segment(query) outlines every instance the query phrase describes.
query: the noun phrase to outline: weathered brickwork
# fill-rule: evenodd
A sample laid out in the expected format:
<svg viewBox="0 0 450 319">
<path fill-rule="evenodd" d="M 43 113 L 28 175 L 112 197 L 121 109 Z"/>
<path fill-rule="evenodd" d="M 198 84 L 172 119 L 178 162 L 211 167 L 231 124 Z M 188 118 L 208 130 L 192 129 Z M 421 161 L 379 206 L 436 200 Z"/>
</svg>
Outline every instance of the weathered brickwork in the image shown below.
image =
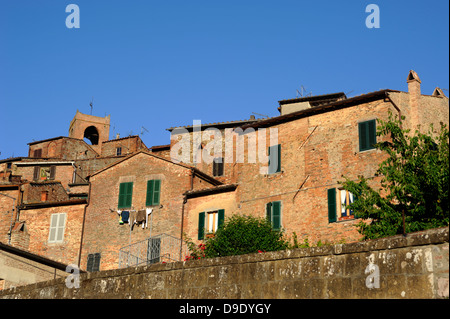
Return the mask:
<svg viewBox="0 0 450 319">
<path fill-rule="evenodd" d="M 145 152 L 140 152 L 94 175 L 90 179 L 91 187 L 90 191 L 91 195 L 87 211 L 83 241 L 83 249 L 81 267 L 85 269 L 88 254 L 101 253 L 101 269 L 113 269 L 118 267 L 119 249 L 125 246 L 149 238 L 150 234 L 155 235 L 165 233 L 181 239 L 181 225 L 184 196 L 184 192 L 200 187 L 212 187 L 211 183 L 195 175 L 192 181 L 192 171 L 189 167 L 171 163 L 168 159 L 163 159 Z M 153 211 L 147 223 L 147 229 L 135 224 L 132 231 L 129 224 L 119 224 L 118 205 L 120 183 L 133 182 L 132 201 L 131 210 L 141 210 L 146 208 L 147 184 L 148 180 L 161 180 L 160 204 L 156 206 L 149 206 Z"/>
<path fill-rule="evenodd" d="M 10 232 L 11 227 L 13 223 L 17 217 L 17 211 L 16 206 L 20 198 L 19 185 L 12 185 L 8 186 L 4 185 L 0 185 L 0 242 L 8 243 L 9 239 L 8 233 Z"/>
<path fill-rule="evenodd" d="M 66 205 L 56 202 L 52 204 L 50 202 L 47 207 L 38 207 L 22 209 L 20 213 L 20 217 L 19 221 L 25 221 L 25 229 L 23 230 L 29 238 L 29 245 L 25 248 L 30 251 L 49 258 L 62 263 L 69 264 L 78 264 L 84 213 L 85 203 Z M 61 242 L 50 242 L 50 233 L 51 219 L 53 214 L 65 214 L 64 227 L 64 234 Z"/>
<path fill-rule="evenodd" d="M 82 139 L 66 137 L 59 137 L 51 139 L 29 143 L 29 157 L 36 158 L 56 158 L 65 160 L 70 159 L 79 159 L 94 158 L 98 155 L 96 151 Z"/>
<path fill-rule="evenodd" d="M 57 201 L 64 201 L 70 199 L 64 188 L 59 182 L 41 182 L 43 183 L 35 182 L 31 182 L 29 183 L 25 183 L 20 187 L 24 195 L 22 199 L 22 203 L 26 204 L 31 203 L 43 202 L 50 201 L 48 202 Z"/>
<path fill-rule="evenodd" d="M 123 155 L 123 156 L 131 154 L 136 152 L 140 150 L 147 150 L 147 148 L 139 136 L 130 136 L 128 137 L 120 138 L 113 140 L 105 141 L 102 143 L 101 154 L 102 157 L 117 156 Z"/>
</svg>

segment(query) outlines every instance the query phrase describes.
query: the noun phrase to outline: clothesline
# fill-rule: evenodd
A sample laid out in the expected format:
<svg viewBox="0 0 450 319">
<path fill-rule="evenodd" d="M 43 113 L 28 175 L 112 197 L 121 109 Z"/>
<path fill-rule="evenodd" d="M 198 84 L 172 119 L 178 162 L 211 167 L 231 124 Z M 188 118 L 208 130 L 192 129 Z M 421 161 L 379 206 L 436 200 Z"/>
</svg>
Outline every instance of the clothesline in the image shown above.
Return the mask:
<svg viewBox="0 0 450 319">
<path fill-rule="evenodd" d="M 143 229 L 147 228 L 148 222 L 148 215 L 152 213 L 153 209 L 151 208 L 144 208 L 146 209 L 136 210 L 116 210 L 116 211 L 119 216 L 119 224 L 129 223 L 131 228 L 132 231 L 133 229 L 135 224 L 141 224 Z M 112 211 L 114 210 L 109 209 Z"/>
</svg>

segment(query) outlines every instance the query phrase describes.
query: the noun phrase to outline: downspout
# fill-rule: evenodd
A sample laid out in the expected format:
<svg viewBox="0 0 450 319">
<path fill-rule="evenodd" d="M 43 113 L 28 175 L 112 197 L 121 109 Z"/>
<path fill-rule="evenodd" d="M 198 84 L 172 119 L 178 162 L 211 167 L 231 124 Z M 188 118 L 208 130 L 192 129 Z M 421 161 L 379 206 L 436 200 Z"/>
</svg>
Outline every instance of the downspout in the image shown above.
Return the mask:
<svg viewBox="0 0 450 319">
<path fill-rule="evenodd" d="M 83 241 L 85 225 L 86 214 L 87 208 L 88 207 L 90 203 L 91 191 L 91 183 L 89 180 L 89 187 L 87 203 L 84 208 L 83 217 L 82 228 L 81 233 L 80 244 L 78 262 L 78 268 L 80 269 L 81 262 L 81 258 Z"/>
</svg>

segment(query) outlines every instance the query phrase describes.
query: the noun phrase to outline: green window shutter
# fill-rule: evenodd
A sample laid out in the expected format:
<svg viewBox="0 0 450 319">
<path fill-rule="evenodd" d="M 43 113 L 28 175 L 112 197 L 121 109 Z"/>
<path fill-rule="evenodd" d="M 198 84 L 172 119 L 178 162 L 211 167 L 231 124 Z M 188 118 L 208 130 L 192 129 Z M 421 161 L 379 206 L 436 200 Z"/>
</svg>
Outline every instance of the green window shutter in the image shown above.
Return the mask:
<svg viewBox="0 0 450 319">
<path fill-rule="evenodd" d="M 224 220 L 225 216 L 224 218 L 225 211 L 224 209 L 220 209 L 219 211 L 218 209 L 218 228 L 219 228 L 224 224 Z"/>
<path fill-rule="evenodd" d="M 273 174 L 281 171 L 281 144 L 277 144 L 279 145 L 270 146 L 268 150 L 269 159 L 268 168 L 268 174 Z"/>
<path fill-rule="evenodd" d="M 272 204 L 271 202 L 266 204 L 266 217 L 269 222 L 272 223 Z"/>
<path fill-rule="evenodd" d="M 128 182 L 130 183 L 127 183 L 126 201 L 126 207 L 131 207 L 132 205 L 132 198 L 133 186 L 133 182 Z"/>
<path fill-rule="evenodd" d="M 158 205 L 160 204 L 160 200 L 161 184 L 161 180 L 156 180 L 154 181 L 153 200 L 153 205 Z"/>
<path fill-rule="evenodd" d="M 336 204 L 336 192 L 335 188 L 330 188 L 332 189 L 328 189 L 328 215 L 329 223 L 336 222 L 337 218 L 336 209 L 337 209 Z"/>
<path fill-rule="evenodd" d="M 132 202 L 133 182 L 130 182 L 126 183 L 121 183 L 119 187 L 119 193 L 118 208 L 130 208 L 132 204 Z"/>
<path fill-rule="evenodd" d="M 119 187 L 119 193 L 118 208 L 122 208 L 125 207 L 125 190 L 126 186 L 125 183 L 121 183 Z"/>
<path fill-rule="evenodd" d="M 366 130 L 367 123 L 365 122 L 358 124 L 359 136 L 359 149 L 360 151 L 364 151 L 367 150 L 367 142 L 366 144 L 367 136 L 367 128 Z"/>
<path fill-rule="evenodd" d="M 146 202 L 146 206 L 159 205 L 160 203 L 161 182 L 161 180 L 149 180 L 147 183 L 147 191 Z"/>
<path fill-rule="evenodd" d="M 272 203 L 272 226 L 273 230 L 280 230 L 281 228 L 281 202 L 279 201 L 277 201 Z"/>
<path fill-rule="evenodd" d="M 88 272 L 92 272 L 93 271 L 94 255 L 95 254 L 90 254 L 88 255 L 87 266 L 87 270 Z"/>
<path fill-rule="evenodd" d="M 371 120 L 369 121 L 363 122 L 358 124 L 359 140 L 360 151 L 362 151 L 369 150 L 374 148 L 374 144 L 376 144 L 376 120 Z"/>
<path fill-rule="evenodd" d="M 281 172 L 281 144 L 278 144 L 277 147 L 278 160 L 277 163 L 277 168 L 276 172 Z"/>
<path fill-rule="evenodd" d="M 101 255 L 100 253 L 96 253 L 94 254 L 90 254 L 88 255 L 87 266 L 87 271 L 92 272 L 101 270 L 100 269 L 100 263 Z"/>
<path fill-rule="evenodd" d="M 147 191 L 146 202 L 146 206 L 152 206 L 153 204 L 153 200 L 154 184 L 154 180 L 149 180 L 147 183 Z"/>
<path fill-rule="evenodd" d="M 100 269 L 100 261 L 101 257 L 100 253 L 96 253 L 95 255 L 94 253 L 93 269 L 93 271 L 99 271 Z"/>
<path fill-rule="evenodd" d="M 205 212 L 201 212 L 200 214 L 199 212 L 198 230 L 198 240 L 202 240 L 204 239 L 205 223 Z"/>
<path fill-rule="evenodd" d="M 375 120 L 368 121 L 368 125 L 367 123 L 368 129 L 368 144 L 369 149 L 373 149 L 374 148 L 374 144 L 376 144 L 376 120 Z"/>
</svg>

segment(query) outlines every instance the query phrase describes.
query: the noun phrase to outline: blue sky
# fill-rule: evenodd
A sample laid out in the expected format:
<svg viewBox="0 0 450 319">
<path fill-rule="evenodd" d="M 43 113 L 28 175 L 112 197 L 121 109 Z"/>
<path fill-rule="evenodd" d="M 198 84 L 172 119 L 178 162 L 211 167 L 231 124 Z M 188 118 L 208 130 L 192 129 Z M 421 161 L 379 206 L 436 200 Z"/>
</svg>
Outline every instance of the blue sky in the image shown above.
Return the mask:
<svg viewBox="0 0 450 319">
<path fill-rule="evenodd" d="M 341 91 L 353 96 L 386 88 L 407 91 L 406 79 L 409 69 L 415 69 L 422 81 L 422 93 L 430 95 L 435 87 L 449 89 L 449 4 L 447 0 L 409 1 L 359 1 L 355 0 L 337 1 L 193 0 L 189 1 L 99 0 L 0 0 L 0 159 L 16 156 L 27 156 L 28 142 L 67 135 L 70 121 L 78 110 L 89 115 L 91 110 L 89 104 L 93 98 L 93 116 L 111 115 L 110 139 L 118 132 L 122 136 L 141 133 L 143 126 L 147 129 L 141 137 L 147 146 L 169 144 L 171 135 L 165 129 L 174 126 L 191 125 L 194 118 L 206 123 L 248 119 L 253 112 L 270 116 L 277 115 L 278 100 L 296 98 L 296 91 L 303 87 L 314 95 Z M 380 10 L 380 29 L 367 29 L 365 7 L 371 3 L 377 4 Z M 73 3 L 80 7 L 80 29 L 66 28 L 66 6 Z"/>
</svg>

